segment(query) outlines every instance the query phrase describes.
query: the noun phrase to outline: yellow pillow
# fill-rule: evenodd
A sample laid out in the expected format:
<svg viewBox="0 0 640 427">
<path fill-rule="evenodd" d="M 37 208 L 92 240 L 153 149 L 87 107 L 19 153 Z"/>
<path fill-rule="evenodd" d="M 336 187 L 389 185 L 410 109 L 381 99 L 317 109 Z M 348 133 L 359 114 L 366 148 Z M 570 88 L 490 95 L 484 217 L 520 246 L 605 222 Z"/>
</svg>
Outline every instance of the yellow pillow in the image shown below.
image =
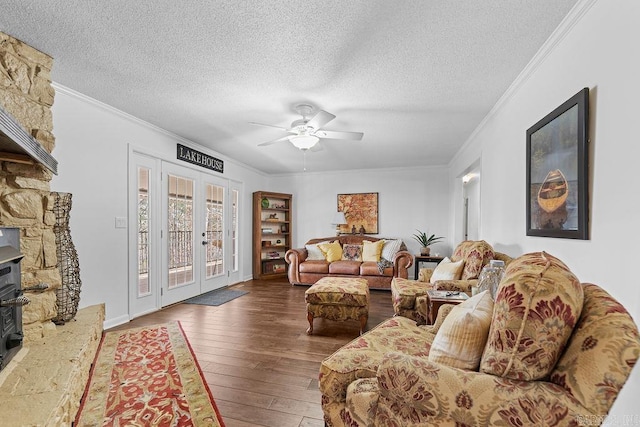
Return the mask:
<svg viewBox="0 0 640 427">
<path fill-rule="evenodd" d="M 362 257 L 364 262 L 379 262 L 380 260 L 382 250 L 384 246 L 385 241 L 381 240 L 372 242 L 372 241 L 363 240 L 363 250 Z"/>
<path fill-rule="evenodd" d="M 445 318 L 434 339 L 429 352 L 429 361 L 457 368 L 478 371 L 482 355 L 488 336 L 493 313 L 493 301 L 488 291 L 484 291 L 455 306 Z"/>
<path fill-rule="evenodd" d="M 342 256 L 342 248 L 338 240 L 331 243 L 319 244 L 318 246 L 328 262 L 332 262 L 341 260 Z"/>
</svg>

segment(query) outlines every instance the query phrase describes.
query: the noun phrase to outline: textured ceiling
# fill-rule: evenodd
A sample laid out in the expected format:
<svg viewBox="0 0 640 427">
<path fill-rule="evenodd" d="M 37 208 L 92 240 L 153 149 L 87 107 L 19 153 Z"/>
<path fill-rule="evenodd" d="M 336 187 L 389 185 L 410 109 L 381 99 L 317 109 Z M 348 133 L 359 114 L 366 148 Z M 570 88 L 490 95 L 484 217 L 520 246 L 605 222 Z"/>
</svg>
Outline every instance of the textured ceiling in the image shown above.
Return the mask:
<svg viewBox="0 0 640 427">
<path fill-rule="evenodd" d="M 0 15 L 0 30 L 54 57 L 53 81 L 267 173 L 302 172 L 304 154 L 287 142 L 260 148 L 257 144 L 287 135 L 280 129 L 250 125 L 255 122 L 287 127 L 298 117 L 292 106 L 304 101 L 338 116 L 324 129 L 364 132 L 363 141 L 322 140 L 323 151 L 306 153 L 306 169 L 312 171 L 446 165 L 578 0 L 406 0 L 398 2 L 387 0 L 228 1 L 122 0 L 3 0 Z"/>
</svg>

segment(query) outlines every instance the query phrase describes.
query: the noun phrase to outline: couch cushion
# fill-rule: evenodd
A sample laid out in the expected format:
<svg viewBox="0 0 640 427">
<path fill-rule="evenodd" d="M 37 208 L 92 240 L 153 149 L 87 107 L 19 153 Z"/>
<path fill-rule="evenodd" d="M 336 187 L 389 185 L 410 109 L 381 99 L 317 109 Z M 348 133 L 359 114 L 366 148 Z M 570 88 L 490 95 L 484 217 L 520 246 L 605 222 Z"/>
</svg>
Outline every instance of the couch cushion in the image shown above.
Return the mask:
<svg viewBox="0 0 640 427">
<path fill-rule="evenodd" d="M 389 261 L 393 262 L 394 258 L 396 254 L 400 249 L 402 245 L 402 240 L 398 239 L 393 239 L 389 240 L 385 240 L 382 250 L 381 257 Z"/>
<path fill-rule="evenodd" d="M 305 292 L 305 301 L 309 304 L 331 305 L 357 307 L 368 307 L 370 296 L 368 287 L 365 279 L 355 278 L 325 277 L 309 288 Z"/>
<path fill-rule="evenodd" d="M 432 344 L 429 356 L 430 361 L 462 369 L 477 370 L 479 366 L 481 358 L 487 339 L 493 311 L 493 301 L 488 291 L 484 291 L 474 296 L 454 307 L 444 320 L 438 331 Z"/>
<path fill-rule="evenodd" d="M 462 271 L 464 267 L 464 260 L 453 262 L 446 256 L 435 268 L 430 278 L 430 283 L 434 283 L 439 280 L 459 280 L 461 277 Z"/>
<path fill-rule="evenodd" d="M 350 275 L 359 275 L 361 262 L 357 261 L 345 261 L 341 260 L 329 263 L 329 274 Z"/>
<path fill-rule="evenodd" d="M 379 262 L 384 244 L 384 240 L 380 240 L 372 242 L 372 241 L 363 240 L 363 261 Z"/>
<path fill-rule="evenodd" d="M 307 256 L 306 260 L 310 261 L 311 260 L 320 260 L 324 261 L 326 258 L 318 246 L 318 244 L 306 244 L 305 247 L 307 251 Z M 331 242 L 328 241 L 324 241 L 326 242 L 321 242 L 321 244 L 326 244 Z"/>
<path fill-rule="evenodd" d="M 330 243 L 320 244 L 318 246 L 324 255 L 326 260 L 330 263 L 336 261 L 341 260 L 342 256 L 342 247 L 337 239 L 336 241 Z"/>
<path fill-rule="evenodd" d="M 393 271 L 394 271 L 393 267 L 387 267 L 383 269 L 382 274 L 379 267 L 378 263 L 372 262 L 363 262 L 360 266 L 360 270 L 359 274 L 365 276 L 387 276 L 389 277 L 393 276 Z"/>
<path fill-rule="evenodd" d="M 584 303 L 581 315 L 565 351 L 556 365 L 550 377 L 550 381 L 561 386 L 577 399 L 594 414 L 606 414 L 615 401 L 619 391 L 625 383 L 640 354 L 640 339 L 638 328 L 625 308 L 602 288 L 593 284 L 583 284 L 584 294 Z"/>
<path fill-rule="evenodd" d="M 322 260 L 324 261 L 305 261 L 299 264 L 299 273 L 314 273 L 329 274 L 329 262 Z"/>
<path fill-rule="evenodd" d="M 362 245 L 348 244 L 344 244 L 342 248 L 342 260 L 357 261 L 362 261 L 362 253 L 363 247 Z"/>
<path fill-rule="evenodd" d="M 544 252 L 537 252 L 524 255 L 510 263 L 498 288 L 490 332 L 481 363 L 480 370 L 485 373 L 514 379 L 532 381 L 541 379 L 550 374 L 563 351 L 566 344 L 580 315 L 583 304 L 583 289 L 577 278 L 562 261 Z"/>
<path fill-rule="evenodd" d="M 480 240 L 482 241 L 462 241 L 455 250 L 451 258 L 452 261 L 458 261 L 462 259 L 465 261 L 464 267 L 461 278 L 463 280 L 477 279 L 484 265 L 488 263 L 494 256 L 493 248 L 486 241 Z"/>
</svg>

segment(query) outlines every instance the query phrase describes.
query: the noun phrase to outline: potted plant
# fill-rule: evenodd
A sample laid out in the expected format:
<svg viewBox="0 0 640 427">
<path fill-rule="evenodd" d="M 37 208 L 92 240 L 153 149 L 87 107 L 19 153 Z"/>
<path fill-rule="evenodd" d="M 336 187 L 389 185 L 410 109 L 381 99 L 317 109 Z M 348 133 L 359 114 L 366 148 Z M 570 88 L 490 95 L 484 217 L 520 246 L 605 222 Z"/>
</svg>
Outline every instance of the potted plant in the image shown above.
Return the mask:
<svg viewBox="0 0 640 427">
<path fill-rule="evenodd" d="M 415 230 L 418 232 L 413 235 L 413 237 L 416 241 L 420 243 L 421 247 L 420 255 L 427 256 L 430 254 L 430 250 L 429 246 L 434 243 L 440 240 L 444 239 L 444 237 L 436 237 L 434 233 L 429 236 L 428 237 L 426 232 L 422 232 L 419 230 Z"/>
</svg>

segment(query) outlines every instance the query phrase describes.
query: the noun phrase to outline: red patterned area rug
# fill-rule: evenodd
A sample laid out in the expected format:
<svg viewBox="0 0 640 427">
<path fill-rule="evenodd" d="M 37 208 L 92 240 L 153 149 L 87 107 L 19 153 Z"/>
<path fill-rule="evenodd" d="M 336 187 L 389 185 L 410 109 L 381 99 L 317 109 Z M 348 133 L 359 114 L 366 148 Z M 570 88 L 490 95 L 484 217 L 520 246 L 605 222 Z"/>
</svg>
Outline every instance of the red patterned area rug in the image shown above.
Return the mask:
<svg viewBox="0 0 640 427">
<path fill-rule="evenodd" d="M 224 424 L 192 350 L 179 322 L 173 322 L 153 326 L 104 333 L 74 426 L 201 426 L 224 427 Z"/>
</svg>

